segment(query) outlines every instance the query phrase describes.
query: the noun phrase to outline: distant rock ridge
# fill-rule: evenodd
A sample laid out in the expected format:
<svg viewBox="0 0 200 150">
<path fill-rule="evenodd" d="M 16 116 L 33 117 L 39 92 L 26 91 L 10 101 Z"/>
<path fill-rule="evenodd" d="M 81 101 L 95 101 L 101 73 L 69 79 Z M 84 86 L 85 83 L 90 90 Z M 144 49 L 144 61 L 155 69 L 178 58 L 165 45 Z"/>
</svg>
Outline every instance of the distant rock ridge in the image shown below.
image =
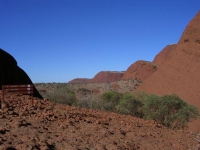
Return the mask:
<svg viewBox="0 0 200 150">
<path fill-rule="evenodd" d="M 67 83 L 73 83 L 71 84 L 76 83 L 106 83 L 113 82 L 121 80 L 122 76 L 123 78 L 124 72 L 125 71 L 101 71 L 95 75 L 92 79 L 82 78 L 77 78 L 70 81 Z"/>
<path fill-rule="evenodd" d="M 68 82 L 69 83 L 73 84 L 76 83 L 89 83 L 90 79 L 86 78 L 76 78 Z"/>
<path fill-rule="evenodd" d="M 94 76 L 95 77 L 91 79 L 90 82 L 91 83 L 102 83 L 113 82 L 121 80 L 122 76 L 123 78 L 124 72 L 122 71 L 102 71 L 100 72 Z"/>
<path fill-rule="evenodd" d="M 2 49 L 0 47 L 0 72 L 1 70 L 0 79 L 0 90 L 2 90 L 2 85 L 6 85 L 21 84 L 32 84 L 32 82 L 31 80 L 24 70 L 23 70 L 17 65 L 17 61 L 15 60 L 13 56 L 12 56 L 8 53 Z M 36 89 L 34 86 L 34 97 L 37 97 L 42 99 L 42 97 Z"/>
</svg>

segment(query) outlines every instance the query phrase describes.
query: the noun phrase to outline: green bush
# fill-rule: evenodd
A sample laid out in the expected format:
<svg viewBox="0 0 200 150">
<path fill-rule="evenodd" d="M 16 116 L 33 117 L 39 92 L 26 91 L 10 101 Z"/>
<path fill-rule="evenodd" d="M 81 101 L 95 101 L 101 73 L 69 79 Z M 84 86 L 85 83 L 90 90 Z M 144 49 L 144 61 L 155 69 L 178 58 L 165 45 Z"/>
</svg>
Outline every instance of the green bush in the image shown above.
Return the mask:
<svg viewBox="0 0 200 150">
<path fill-rule="evenodd" d="M 185 127 L 187 122 L 191 121 L 191 120 L 196 118 L 199 115 L 198 110 L 197 108 L 193 106 L 188 104 L 177 96 L 178 95 L 173 94 L 171 95 L 167 95 L 160 97 L 156 95 L 148 95 L 144 103 L 143 109 L 144 117 L 147 119 L 155 120 L 165 126 L 174 129 L 176 129 Z"/>
<path fill-rule="evenodd" d="M 176 95 L 175 94 L 169 95 L 160 96 L 153 94 L 148 94 L 144 92 L 140 92 L 133 95 L 130 93 L 121 94 L 115 91 L 111 91 L 109 92 L 105 92 L 105 93 L 101 95 L 100 100 L 94 101 L 90 104 L 91 103 L 87 103 L 87 107 L 92 106 L 92 108 L 100 109 L 108 111 L 112 111 L 123 114 L 126 114 L 146 119 L 153 120 L 154 120 L 163 125 L 169 128 L 176 129 L 182 128 L 186 126 L 186 124 L 192 120 L 197 118 L 199 116 L 199 112 L 197 108 L 196 107 L 189 104 L 188 104 Z"/>
<path fill-rule="evenodd" d="M 135 96 L 137 100 L 141 101 L 143 104 L 148 95 L 147 93 L 143 91 L 139 91 L 139 92 L 134 93 L 134 97 Z"/>
<path fill-rule="evenodd" d="M 129 93 L 125 93 L 120 100 L 120 101 L 117 107 L 117 111 L 122 114 L 127 114 L 132 115 L 137 117 L 141 117 L 143 116 L 142 113 L 142 109 L 143 103 L 140 101 L 134 96 L 132 95 L 134 94 Z"/>
<path fill-rule="evenodd" d="M 52 91 L 47 93 L 46 97 L 51 101 L 57 103 L 66 104 L 71 106 L 73 105 L 77 105 L 77 100 L 74 92 L 69 88 L 65 86 L 63 87 L 59 87 Z"/>
<path fill-rule="evenodd" d="M 105 92 L 105 93 L 101 95 L 101 100 L 99 102 L 100 108 L 105 110 L 108 111 L 116 111 L 116 107 L 118 104 L 121 97 L 121 94 L 115 91 L 108 91 L 110 92 Z"/>
<path fill-rule="evenodd" d="M 147 95 L 145 98 L 143 107 L 142 109 L 144 116 L 145 119 L 153 120 L 157 120 L 155 118 L 159 117 L 158 116 L 158 114 L 161 103 L 160 101 L 161 101 L 160 97 L 158 95 L 150 94 L 152 95 Z"/>
</svg>

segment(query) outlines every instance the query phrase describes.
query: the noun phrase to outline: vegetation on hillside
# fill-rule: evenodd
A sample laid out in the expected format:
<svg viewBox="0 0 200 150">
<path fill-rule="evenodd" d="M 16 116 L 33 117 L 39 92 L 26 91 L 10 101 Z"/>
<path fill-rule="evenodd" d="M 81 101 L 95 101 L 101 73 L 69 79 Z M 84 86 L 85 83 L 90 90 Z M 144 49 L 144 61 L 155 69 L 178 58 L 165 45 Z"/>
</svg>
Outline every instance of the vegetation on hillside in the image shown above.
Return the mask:
<svg viewBox="0 0 200 150">
<path fill-rule="evenodd" d="M 199 115 L 198 109 L 195 106 L 188 104 L 176 95 L 174 94 L 170 95 L 165 95 L 160 97 L 156 95 L 148 95 L 145 101 L 143 106 L 143 110 L 144 118 L 152 120 L 155 120 L 161 124 L 167 127 L 174 129 L 182 128 L 185 127 L 186 124 L 193 119 L 197 118 Z"/>
<path fill-rule="evenodd" d="M 150 120 L 154 120 L 159 123 L 169 128 L 175 129 L 184 128 L 188 122 L 199 117 L 199 112 L 196 106 L 188 104 L 183 100 L 175 94 L 160 96 L 153 94 L 148 94 L 144 92 L 135 93 L 134 95 L 131 93 L 120 93 L 116 91 L 109 91 L 102 94 L 98 99 L 78 100 L 77 99 L 72 89 L 65 84 L 61 85 L 54 86 L 53 90 L 46 92 L 43 96 L 53 102 L 58 103 L 70 105 L 87 108 L 98 109 L 114 112 L 127 115 L 131 115 L 137 117 Z"/>
<path fill-rule="evenodd" d="M 45 85 L 47 86 L 47 87 L 44 87 L 48 89 L 48 87 L 48 86 L 51 87 L 52 89 L 50 90 L 40 89 L 39 90 L 44 98 L 46 98 L 55 103 L 66 104 L 72 106 L 76 106 L 78 101 L 77 100 L 76 96 L 75 95 L 75 94 L 71 88 L 70 88 L 65 84 L 60 84 L 50 83 Z"/>
<path fill-rule="evenodd" d="M 144 92 L 140 93 L 137 93 L 134 95 L 130 93 L 121 94 L 115 91 L 109 91 L 111 92 L 106 92 L 101 96 L 101 100 L 98 102 L 101 102 L 101 107 L 98 108 L 109 111 L 113 111 L 122 114 L 133 115 L 131 116 L 139 117 L 145 119 L 154 120 L 163 125 L 169 128 L 176 129 L 184 128 L 188 122 L 199 117 L 199 112 L 197 108 L 195 106 L 188 104 L 175 94 L 160 96 L 153 94 L 149 94 L 149 95 Z M 104 102 L 102 106 L 102 101 Z"/>
</svg>

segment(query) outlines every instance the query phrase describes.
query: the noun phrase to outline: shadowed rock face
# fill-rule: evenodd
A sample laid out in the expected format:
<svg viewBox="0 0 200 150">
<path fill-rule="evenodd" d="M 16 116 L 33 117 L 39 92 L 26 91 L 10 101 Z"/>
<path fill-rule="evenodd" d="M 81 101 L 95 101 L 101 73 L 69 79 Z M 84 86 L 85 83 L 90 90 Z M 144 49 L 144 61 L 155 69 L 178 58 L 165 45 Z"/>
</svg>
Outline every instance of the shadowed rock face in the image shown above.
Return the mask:
<svg viewBox="0 0 200 150">
<path fill-rule="evenodd" d="M 198 13 L 190 22 L 183 33 L 178 43 L 174 49 L 168 55 L 164 62 L 159 66 L 158 70 L 147 79 L 136 91 L 146 91 L 149 93 L 153 93 L 161 95 L 174 93 L 178 95 L 187 102 L 196 106 L 200 109 L 200 71 L 199 72 L 200 64 L 200 10 Z M 199 129 L 197 129 L 200 133 L 200 127 L 198 123 L 195 127 Z"/>
<path fill-rule="evenodd" d="M 2 89 L 2 85 L 6 85 L 21 84 L 32 84 L 32 82 L 28 75 L 26 74 L 24 70 L 17 66 L 17 62 L 11 55 L 4 51 L 5 50 L 0 49 L 0 73 L 1 71 L 0 78 L 0 90 Z M 42 98 L 42 97 L 36 89 L 34 86 L 34 97 Z"/>
<path fill-rule="evenodd" d="M 130 66 L 124 74 L 123 78 L 122 79 L 124 80 L 133 78 L 132 79 L 138 78 L 137 79 L 143 82 L 145 80 L 150 76 L 157 70 L 157 66 L 156 65 L 152 63 L 147 61 L 146 61 L 141 60 L 137 61 Z"/>
<path fill-rule="evenodd" d="M 158 65 L 158 66 L 162 64 L 168 56 L 168 55 L 171 51 L 175 49 L 176 45 L 177 44 L 170 44 L 172 45 L 167 45 L 163 50 L 156 55 L 153 61 L 154 64 Z"/>
</svg>

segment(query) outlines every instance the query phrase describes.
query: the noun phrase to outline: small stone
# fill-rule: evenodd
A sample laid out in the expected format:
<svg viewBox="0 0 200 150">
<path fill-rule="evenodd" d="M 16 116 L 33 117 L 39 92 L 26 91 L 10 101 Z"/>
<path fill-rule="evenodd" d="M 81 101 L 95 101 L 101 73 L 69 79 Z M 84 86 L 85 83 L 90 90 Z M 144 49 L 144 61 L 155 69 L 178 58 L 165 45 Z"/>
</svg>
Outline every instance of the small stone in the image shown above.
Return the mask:
<svg viewBox="0 0 200 150">
<path fill-rule="evenodd" d="M 5 134 L 6 133 L 6 129 L 2 127 L 0 127 L 0 134 Z"/>
</svg>

